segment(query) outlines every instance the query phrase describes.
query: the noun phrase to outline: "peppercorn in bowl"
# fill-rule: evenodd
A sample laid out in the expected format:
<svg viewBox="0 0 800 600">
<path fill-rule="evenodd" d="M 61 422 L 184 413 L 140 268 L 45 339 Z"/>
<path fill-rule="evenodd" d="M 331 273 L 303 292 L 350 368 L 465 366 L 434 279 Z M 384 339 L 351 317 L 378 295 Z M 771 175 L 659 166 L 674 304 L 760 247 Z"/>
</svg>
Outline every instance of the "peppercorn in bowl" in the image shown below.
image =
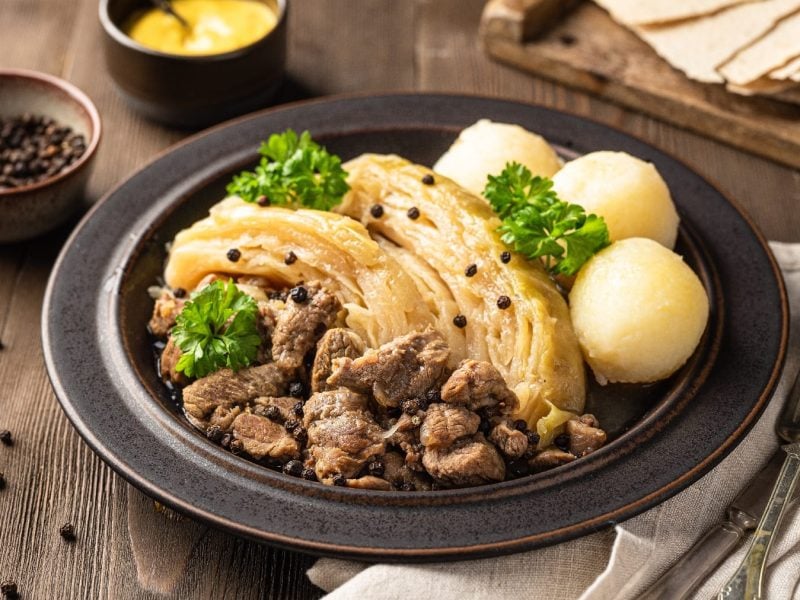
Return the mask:
<svg viewBox="0 0 800 600">
<path fill-rule="evenodd" d="M 65 221 L 78 210 L 101 134 L 101 123 L 98 111 L 90 99 L 72 84 L 48 74 L 16 69 L 0 69 L 0 243 L 8 243 L 31 238 L 49 231 Z"/>
</svg>

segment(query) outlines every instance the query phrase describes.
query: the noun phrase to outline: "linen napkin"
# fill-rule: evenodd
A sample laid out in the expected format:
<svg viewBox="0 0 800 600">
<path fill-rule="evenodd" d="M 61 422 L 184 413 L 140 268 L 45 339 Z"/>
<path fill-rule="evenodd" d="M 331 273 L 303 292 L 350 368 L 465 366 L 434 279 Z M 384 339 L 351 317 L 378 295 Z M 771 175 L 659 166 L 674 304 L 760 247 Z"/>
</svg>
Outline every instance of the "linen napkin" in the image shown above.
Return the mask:
<svg viewBox="0 0 800 600">
<path fill-rule="evenodd" d="M 792 331 L 784 376 L 764 413 L 743 442 L 714 469 L 693 485 L 660 505 L 609 530 L 554 546 L 498 558 L 448 563 L 420 564 L 371 564 L 321 558 L 308 572 L 309 580 L 329 593 L 325 600 L 336 600 L 368 598 L 372 600 L 410 600 L 429 598 L 440 600 L 484 599 L 518 597 L 537 600 L 629 600 L 639 596 L 708 529 L 724 518 L 726 508 L 736 495 L 766 463 L 779 446 L 774 430 L 785 397 L 800 363 L 800 331 Z M 771 552 L 765 583 L 765 598 L 800 600 L 800 506 L 799 502 L 789 507 Z M 771 247 L 783 271 L 793 312 L 800 311 L 800 244 L 771 243 Z M 712 599 L 738 566 L 748 546 L 745 542 L 695 594 L 695 598 Z"/>
</svg>

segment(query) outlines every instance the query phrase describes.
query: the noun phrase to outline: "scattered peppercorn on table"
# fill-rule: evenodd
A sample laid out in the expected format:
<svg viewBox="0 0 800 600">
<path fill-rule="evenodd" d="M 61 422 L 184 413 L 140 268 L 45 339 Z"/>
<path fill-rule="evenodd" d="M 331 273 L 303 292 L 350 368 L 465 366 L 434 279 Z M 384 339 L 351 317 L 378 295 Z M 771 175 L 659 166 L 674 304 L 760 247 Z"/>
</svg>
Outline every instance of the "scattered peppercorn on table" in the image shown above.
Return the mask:
<svg viewBox="0 0 800 600">
<path fill-rule="evenodd" d="M 113 473 L 80 439 L 59 408 L 45 373 L 39 335 L 41 303 L 47 278 L 59 249 L 70 231 L 68 226 L 39 240 L 0 247 L 0 520 L 0 582 L 8 596 L 15 590 L 21 598 L 318 598 L 324 594 L 304 576 L 314 557 L 255 544 L 189 521 L 154 503 Z M 289 21 L 289 77 L 281 93 L 281 100 L 344 92 L 401 90 L 448 91 L 494 95 L 541 103 L 615 125 L 682 158 L 745 206 L 769 239 L 800 242 L 800 176 L 797 172 L 545 81 L 536 79 L 488 61 L 477 43 L 477 28 L 484 0 L 340 0 L 334 3 L 292 0 Z M 29 0 L 0 5 L 0 67 L 29 68 L 59 75 L 78 85 L 96 102 L 104 122 L 104 136 L 85 203 L 87 208 L 123 177 L 187 134 L 146 122 L 125 106 L 113 89 L 102 58 L 96 0 Z"/>
</svg>

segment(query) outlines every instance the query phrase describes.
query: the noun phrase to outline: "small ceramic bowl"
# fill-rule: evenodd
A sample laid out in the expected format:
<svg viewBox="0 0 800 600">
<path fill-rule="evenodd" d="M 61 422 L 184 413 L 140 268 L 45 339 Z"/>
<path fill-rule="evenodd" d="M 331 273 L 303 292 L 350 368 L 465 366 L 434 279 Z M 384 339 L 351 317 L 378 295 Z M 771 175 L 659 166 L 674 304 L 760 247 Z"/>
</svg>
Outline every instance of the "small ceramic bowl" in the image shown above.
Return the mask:
<svg viewBox="0 0 800 600">
<path fill-rule="evenodd" d="M 78 160 L 64 170 L 50 178 L 26 186 L 0 190 L 0 244 L 28 239 L 49 231 L 65 221 L 79 208 L 101 135 L 101 121 L 96 107 L 84 93 L 68 82 L 47 74 L 31 71 L 11 69 L 0 69 L 0 117 L 15 117 L 25 113 L 53 118 L 60 126 L 68 126 L 75 132 L 83 135 L 86 141 L 86 150 Z"/>
<path fill-rule="evenodd" d="M 230 52 L 203 56 L 188 56 L 163 53 L 143 46 L 124 33 L 124 25 L 134 12 L 153 5 L 144 0 L 100 0 L 99 15 L 105 33 L 104 46 L 107 68 L 119 92 L 128 104 L 148 118 L 174 126 L 193 129 L 209 125 L 264 106 L 274 97 L 283 78 L 286 60 L 287 0 L 258 0 L 269 5 L 278 15 L 277 24 L 270 32 L 252 44 Z"/>
</svg>

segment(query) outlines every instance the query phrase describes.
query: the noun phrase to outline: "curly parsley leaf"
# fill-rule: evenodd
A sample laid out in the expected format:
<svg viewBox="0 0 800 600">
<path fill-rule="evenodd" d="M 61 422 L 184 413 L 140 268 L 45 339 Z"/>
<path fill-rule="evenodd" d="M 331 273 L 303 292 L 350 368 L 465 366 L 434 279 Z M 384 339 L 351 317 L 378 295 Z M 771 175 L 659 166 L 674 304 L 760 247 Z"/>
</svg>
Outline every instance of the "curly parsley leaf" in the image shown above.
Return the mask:
<svg viewBox="0 0 800 600">
<path fill-rule="evenodd" d="M 175 369 L 191 377 L 203 377 L 226 366 L 236 371 L 251 364 L 255 361 L 261 341 L 257 327 L 258 307 L 253 298 L 238 289 L 232 281 L 225 282 L 218 280 L 194 294 L 177 317 L 172 333 L 174 340 L 182 353 Z"/>
<path fill-rule="evenodd" d="M 270 204 L 324 210 L 329 210 L 338 204 L 350 187 L 346 182 L 347 172 L 341 167 L 341 159 L 313 141 L 308 130 L 299 135 L 289 128 L 284 133 L 271 135 L 260 147 L 261 160 L 253 171 L 245 171 L 234 177 L 226 189 L 228 194 L 238 196 L 248 202 L 255 202 L 263 196 L 269 200 Z"/>
<path fill-rule="evenodd" d="M 504 243 L 529 258 L 543 258 L 546 266 L 552 274 L 574 275 L 590 257 L 610 243 L 608 230 L 602 217 L 592 214 L 587 215 L 581 206 L 561 201 L 552 187 L 554 183 L 548 178 L 535 176 L 524 166 L 515 162 L 506 165 L 505 169 L 497 176 L 489 176 L 484 194 L 502 223 L 498 230 Z"/>
</svg>

